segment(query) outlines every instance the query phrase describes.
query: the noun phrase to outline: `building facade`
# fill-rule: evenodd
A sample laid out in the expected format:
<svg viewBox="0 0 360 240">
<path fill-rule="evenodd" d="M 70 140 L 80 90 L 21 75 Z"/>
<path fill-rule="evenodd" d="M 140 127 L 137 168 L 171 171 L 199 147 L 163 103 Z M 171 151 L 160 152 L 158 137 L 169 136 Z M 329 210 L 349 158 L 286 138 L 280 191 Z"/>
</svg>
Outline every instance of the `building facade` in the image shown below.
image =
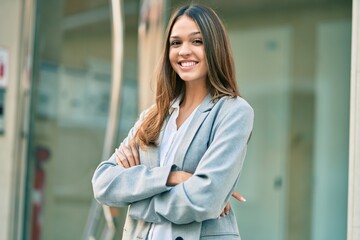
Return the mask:
<svg viewBox="0 0 360 240">
<path fill-rule="evenodd" d="M 126 134 L 141 111 L 152 103 L 155 89 L 152 75 L 162 44 L 162 34 L 168 18 L 174 8 L 189 1 L 131 0 L 118 1 L 98 0 L 0 0 L 0 124 L 0 189 L 2 197 L 0 201 L 0 239 L 91 239 L 105 239 L 107 234 L 119 239 L 126 209 L 102 209 L 93 200 L 90 180 L 97 164 L 108 156 Z M 223 20 L 228 31 L 235 60 L 237 78 L 241 95 L 250 102 L 255 111 L 254 131 L 240 181 L 236 189 L 249 200 L 245 204 L 232 203 L 243 239 L 260 240 L 310 240 L 335 239 L 360 240 L 360 122 L 360 0 L 300 0 L 296 1 L 274 0 L 260 1 L 196 1 L 213 7 Z M 110 221 L 103 218 L 103 211 L 110 216 Z"/>
</svg>

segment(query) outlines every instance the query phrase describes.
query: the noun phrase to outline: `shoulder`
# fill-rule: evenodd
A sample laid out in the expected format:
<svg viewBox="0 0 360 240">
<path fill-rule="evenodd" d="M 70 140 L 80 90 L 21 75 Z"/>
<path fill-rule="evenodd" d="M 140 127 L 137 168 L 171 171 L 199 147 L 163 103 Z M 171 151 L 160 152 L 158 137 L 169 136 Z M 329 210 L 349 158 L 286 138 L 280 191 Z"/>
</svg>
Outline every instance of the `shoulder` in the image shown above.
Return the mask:
<svg viewBox="0 0 360 240">
<path fill-rule="evenodd" d="M 214 136 L 228 136 L 226 137 L 234 136 L 233 140 L 248 139 L 253 128 L 254 120 L 254 111 L 250 104 L 242 97 L 222 97 L 214 104 L 213 108 L 210 113 L 213 120 L 212 131 L 214 132 Z"/>
<path fill-rule="evenodd" d="M 140 113 L 140 117 L 143 117 L 147 115 L 150 111 L 155 109 L 156 107 L 155 103 L 154 105 L 153 103 L 152 105 L 144 110 Z"/>
<path fill-rule="evenodd" d="M 139 116 L 138 120 L 143 121 L 147 116 L 150 112 L 155 110 L 156 106 L 157 105 L 153 104 L 151 106 L 141 112 Z"/>
<path fill-rule="evenodd" d="M 137 120 L 134 125 L 133 129 L 137 131 L 141 125 L 143 123 L 145 119 L 149 114 L 155 107 L 155 104 L 153 104 L 153 105 L 141 112 Z"/>
<path fill-rule="evenodd" d="M 243 115 L 253 118 L 254 114 L 254 111 L 250 104 L 243 98 L 239 96 L 235 97 L 224 96 L 218 100 L 214 107 L 219 109 L 218 110 L 218 114 L 223 115 Z"/>
</svg>

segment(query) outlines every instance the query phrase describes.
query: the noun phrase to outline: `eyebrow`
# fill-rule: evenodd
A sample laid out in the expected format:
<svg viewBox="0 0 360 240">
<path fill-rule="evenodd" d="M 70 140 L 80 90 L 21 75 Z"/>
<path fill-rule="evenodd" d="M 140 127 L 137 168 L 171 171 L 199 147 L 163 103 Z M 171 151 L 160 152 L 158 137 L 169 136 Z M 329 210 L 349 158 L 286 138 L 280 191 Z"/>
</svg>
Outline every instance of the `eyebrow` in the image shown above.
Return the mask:
<svg viewBox="0 0 360 240">
<path fill-rule="evenodd" d="M 199 31 L 196 32 L 193 32 L 188 35 L 191 36 L 197 35 L 202 33 Z M 169 37 L 171 38 L 175 38 L 176 39 L 181 37 L 174 35 Z"/>
</svg>

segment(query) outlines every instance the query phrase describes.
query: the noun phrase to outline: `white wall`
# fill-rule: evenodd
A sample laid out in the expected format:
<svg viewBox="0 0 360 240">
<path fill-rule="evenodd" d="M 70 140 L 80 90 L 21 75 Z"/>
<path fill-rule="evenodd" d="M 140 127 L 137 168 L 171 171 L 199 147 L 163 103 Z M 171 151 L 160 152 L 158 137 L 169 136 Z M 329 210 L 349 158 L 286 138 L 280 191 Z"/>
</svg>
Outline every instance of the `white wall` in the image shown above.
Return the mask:
<svg viewBox="0 0 360 240">
<path fill-rule="evenodd" d="M 6 91 L 4 110 L 5 119 L 5 128 L 4 135 L 0 135 L 0 203 L 0 240 L 4 240 L 9 239 L 10 233 L 12 201 L 13 200 L 12 193 L 14 167 L 15 153 L 16 132 L 17 107 L 18 101 L 17 101 L 19 77 L 18 71 L 19 67 L 20 44 L 21 34 L 22 6 L 23 1 L 21 0 L 0 0 L 0 46 L 9 49 L 9 67 L 8 84 Z"/>
</svg>

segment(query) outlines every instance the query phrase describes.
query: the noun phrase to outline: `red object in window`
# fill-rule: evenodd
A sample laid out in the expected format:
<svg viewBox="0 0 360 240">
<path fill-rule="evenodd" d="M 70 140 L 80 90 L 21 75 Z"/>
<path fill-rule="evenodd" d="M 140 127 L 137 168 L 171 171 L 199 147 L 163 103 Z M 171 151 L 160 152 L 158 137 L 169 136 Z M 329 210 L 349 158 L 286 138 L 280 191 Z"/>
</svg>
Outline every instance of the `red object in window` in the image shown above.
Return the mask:
<svg viewBox="0 0 360 240">
<path fill-rule="evenodd" d="M 41 146 L 40 146 L 36 148 L 35 154 L 36 160 L 40 162 L 40 163 L 44 162 L 48 160 L 50 156 L 50 150 L 49 152 L 48 148 Z"/>
<path fill-rule="evenodd" d="M 32 221 L 31 240 L 40 240 L 42 231 L 43 224 L 44 192 L 45 186 L 46 174 L 42 164 L 49 160 L 50 156 L 50 152 L 48 148 L 44 146 L 38 146 L 35 150 L 36 167 L 35 169 L 34 182 L 32 194 Z"/>
<path fill-rule="evenodd" d="M 1 61 L 0 66 L 0 78 L 3 78 L 5 74 L 5 67 L 3 63 Z"/>
<path fill-rule="evenodd" d="M 31 240 L 41 240 L 42 220 L 43 198 L 44 192 L 43 194 L 45 179 L 45 173 L 43 169 L 39 167 L 37 167 L 35 173 L 35 179 L 33 192 L 32 215 L 32 235 Z"/>
</svg>

